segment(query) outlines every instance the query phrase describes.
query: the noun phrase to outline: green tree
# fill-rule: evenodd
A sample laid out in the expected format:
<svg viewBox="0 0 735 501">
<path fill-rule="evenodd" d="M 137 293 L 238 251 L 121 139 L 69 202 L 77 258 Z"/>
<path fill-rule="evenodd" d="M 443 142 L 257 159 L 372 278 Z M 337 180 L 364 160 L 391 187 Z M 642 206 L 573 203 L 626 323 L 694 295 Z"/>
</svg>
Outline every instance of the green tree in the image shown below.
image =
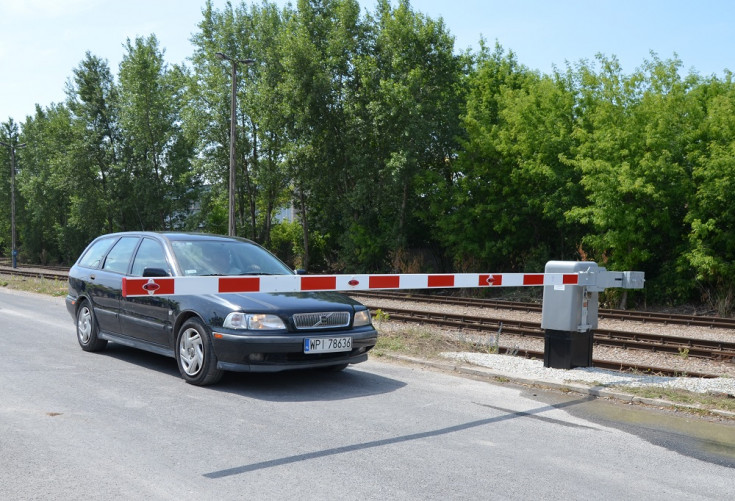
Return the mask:
<svg viewBox="0 0 735 501">
<path fill-rule="evenodd" d="M 184 131 L 195 146 L 195 155 L 193 161 L 194 172 L 203 185 L 204 192 L 200 202 L 200 210 L 196 219 L 189 223 L 208 231 L 223 234 L 227 234 L 229 161 L 230 87 L 229 72 L 216 55 L 217 51 L 226 53 L 231 57 L 239 59 L 252 56 L 235 52 L 234 35 L 234 14 L 231 4 L 227 4 L 225 13 L 213 9 L 212 2 L 208 0 L 202 12 L 203 16 L 192 39 L 195 49 L 191 59 L 192 68 L 187 88 L 186 105 L 183 111 Z M 239 144 L 237 150 L 242 154 L 243 149 Z M 244 134 L 240 132 L 237 137 L 241 140 Z M 238 103 L 243 103 L 239 94 Z"/>
<path fill-rule="evenodd" d="M 701 85 L 699 96 L 706 113 L 701 123 L 701 150 L 691 156 L 694 164 L 693 177 L 696 188 L 686 218 L 691 228 L 688 237 L 689 248 L 684 257 L 683 270 L 693 269 L 696 274 L 696 279 L 702 288 L 704 299 L 711 302 L 721 313 L 730 313 L 734 305 L 735 291 L 732 284 L 735 278 L 735 208 L 732 203 L 732 195 L 735 191 L 735 87 L 731 73 L 727 73 L 723 81 L 713 78 Z"/>
<path fill-rule="evenodd" d="M 495 139 L 497 152 L 512 166 L 507 178 L 496 180 L 502 187 L 501 207 L 495 225 L 500 236 L 499 242 L 506 250 L 511 265 L 519 268 L 540 270 L 549 259 L 576 259 L 576 246 L 584 231 L 578 224 L 565 221 L 565 212 L 583 201 L 583 192 L 579 185 L 580 177 L 573 167 L 562 161 L 563 157 L 569 154 L 573 145 L 572 133 L 574 122 L 575 95 L 570 79 L 556 72 L 553 76 L 530 76 L 521 88 L 503 87 L 498 100 L 501 123 Z"/>
<path fill-rule="evenodd" d="M 284 28 L 284 17 L 274 4 L 265 3 L 261 6 L 252 6 L 250 13 L 252 24 L 250 45 L 257 60 L 250 70 L 246 87 L 249 92 L 248 98 L 250 123 L 252 131 L 252 147 L 249 165 L 253 174 L 254 183 L 258 188 L 255 200 L 255 207 L 251 207 L 251 230 L 253 237 L 266 246 L 270 246 L 275 213 L 290 203 L 289 190 L 289 179 L 284 153 L 288 140 L 286 125 L 289 107 L 281 84 L 285 79 L 285 70 L 283 65 L 284 49 L 279 40 Z"/>
<path fill-rule="evenodd" d="M 541 82 L 537 75 L 518 63 L 515 55 L 497 44 L 492 52 L 483 44 L 468 80 L 468 96 L 463 122 L 466 132 L 458 158 L 452 169 L 453 189 L 449 193 L 443 214 L 437 217 L 444 244 L 458 268 L 524 268 L 528 249 L 545 242 L 536 240 L 534 233 L 546 224 L 538 195 L 547 196 L 554 191 L 547 181 L 563 182 L 563 175 L 553 172 L 558 165 L 553 156 L 565 148 L 564 126 L 567 103 L 562 89 L 548 81 Z M 544 123 L 540 112 L 554 112 L 549 123 Z M 541 137 L 545 148 L 537 152 L 533 141 Z M 533 191 L 527 196 L 522 191 L 528 189 L 527 182 L 532 182 Z M 544 134 L 551 127 L 551 138 Z"/>
<path fill-rule="evenodd" d="M 69 109 L 61 103 L 43 110 L 37 107 L 35 116 L 27 118 L 23 128 L 24 138 L 28 145 L 24 167 L 19 177 L 19 188 L 23 195 L 25 211 L 25 223 L 22 229 L 24 253 L 29 261 L 42 263 L 55 262 L 69 263 L 73 261 L 87 242 L 87 234 L 80 238 L 69 229 L 69 218 L 72 196 L 77 195 L 75 183 L 70 182 L 69 172 L 73 167 L 75 159 L 70 153 L 70 146 L 78 141 L 72 126 L 72 118 Z"/>
<path fill-rule="evenodd" d="M 274 4 L 232 7 L 229 3 L 222 12 L 214 9 L 208 0 L 203 11 L 203 18 L 193 39 L 196 48 L 192 58 L 193 70 L 189 83 L 188 104 L 184 109 L 185 129 L 196 145 L 195 171 L 206 187 L 207 194 L 203 199 L 201 217 L 197 224 L 212 231 L 226 232 L 229 182 L 230 62 L 224 63 L 216 56 L 219 51 L 236 60 L 256 59 L 254 66 L 238 65 L 236 122 L 237 126 L 237 143 L 236 226 L 239 233 L 264 243 L 269 241 L 273 215 L 286 201 L 288 180 L 284 165 L 283 145 L 285 141 L 284 108 L 288 106 L 281 92 L 280 83 L 283 79 L 282 50 L 279 41 L 288 7 L 281 14 Z"/>
<path fill-rule="evenodd" d="M 12 161 L 10 148 L 7 146 L 0 145 L 0 254 L 10 257 L 12 239 L 11 234 L 11 175 Z M 7 145 L 17 146 L 23 142 L 19 130 L 18 124 L 11 118 L 6 122 L 0 124 L 0 140 Z M 20 159 L 21 150 L 17 149 L 16 164 Z M 16 201 L 16 208 L 23 206 Z M 18 194 L 17 185 L 16 187 L 16 195 Z"/>
<path fill-rule="evenodd" d="M 366 54 L 356 62 L 360 77 L 353 120 L 360 134 L 365 131 L 370 143 L 356 155 L 362 171 L 369 175 L 356 178 L 356 197 L 352 197 L 354 220 L 350 233 L 344 241 L 353 243 L 353 252 L 373 249 L 372 255 L 362 256 L 361 261 L 373 270 L 386 267 L 386 256 L 401 256 L 407 249 L 431 246 L 435 226 L 431 203 L 440 203 L 444 191 L 435 187 L 452 179 L 449 170 L 457 149 L 457 137 L 461 134 L 460 123 L 463 95 L 462 79 L 465 68 L 465 58 L 454 54 L 454 40 L 441 20 L 434 20 L 414 11 L 408 1 L 400 1 L 395 9 L 386 1 L 379 1 L 371 26 L 371 43 Z M 372 247 L 368 246 L 364 235 L 371 235 Z M 394 261 L 393 269 L 400 268 Z"/>
<path fill-rule="evenodd" d="M 617 60 L 598 56 L 602 71 L 595 73 L 588 65 L 582 65 L 578 71 L 581 98 L 575 132 L 576 149 L 570 163 L 579 169 L 587 203 L 568 211 L 571 220 L 590 225 L 591 230 L 583 240 L 585 247 L 595 259 L 608 263 L 616 269 L 640 269 L 649 272 L 649 279 L 657 278 L 669 284 L 661 289 L 673 294 L 676 263 L 684 249 L 684 219 L 693 188 L 691 177 L 692 167 L 688 158 L 688 146 L 694 139 L 700 112 L 696 103 L 688 95 L 697 82 L 695 77 L 682 80 L 678 72 L 682 62 L 677 60 L 661 61 L 653 55 L 654 59 L 630 76 L 623 75 Z"/>
<path fill-rule="evenodd" d="M 328 0 L 312 2 L 301 0 L 295 13 L 288 17 L 281 39 L 284 50 L 284 78 L 281 88 L 289 108 L 285 109 L 287 143 L 284 153 L 293 192 L 293 203 L 297 210 L 303 231 L 303 267 L 308 268 L 312 260 L 311 233 L 316 230 L 322 234 L 329 234 L 331 229 L 337 229 L 331 236 L 339 238 L 346 193 L 351 189 L 352 165 L 350 157 L 355 148 L 350 136 L 346 110 L 349 88 L 355 84 L 354 67 L 351 63 L 360 42 L 359 4 L 353 0 Z"/>
<path fill-rule="evenodd" d="M 126 53 L 120 65 L 119 106 L 119 123 L 123 146 L 119 161 L 121 174 L 125 181 L 118 184 L 120 200 L 125 217 L 125 225 L 131 228 L 153 230 L 182 228 L 183 220 L 197 194 L 190 170 L 189 162 L 194 150 L 180 130 L 180 113 L 185 75 L 181 68 L 169 69 L 165 62 L 156 37 L 152 35 L 146 38 L 139 37 L 133 42 L 127 40 Z"/>
<path fill-rule="evenodd" d="M 100 234 L 116 231 L 126 227 L 118 190 L 123 187 L 118 164 L 121 145 L 118 111 L 118 90 L 107 62 L 87 52 L 85 59 L 73 71 L 73 77 L 67 84 L 67 106 L 70 111 L 74 138 L 67 147 L 73 162 L 68 165 L 68 179 L 74 186 L 74 191 L 70 195 L 70 211 L 68 225 L 64 231 L 88 241 Z"/>
</svg>

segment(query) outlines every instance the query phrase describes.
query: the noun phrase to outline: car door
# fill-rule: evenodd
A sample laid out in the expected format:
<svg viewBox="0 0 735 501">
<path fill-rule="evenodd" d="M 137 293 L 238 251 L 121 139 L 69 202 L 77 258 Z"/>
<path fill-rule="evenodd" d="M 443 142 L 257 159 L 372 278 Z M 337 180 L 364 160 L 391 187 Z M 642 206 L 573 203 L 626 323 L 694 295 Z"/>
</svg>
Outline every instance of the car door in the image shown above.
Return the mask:
<svg viewBox="0 0 735 501">
<path fill-rule="evenodd" d="M 121 332 L 119 318 L 122 295 L 122 278 L 128 270 L 133 253 L 140 239 L 136 236 L 123 236 L 118 239 L 106 255 L 100 268 L 91 272 L 89 278 L 89 296 L 94 309 L 94 313 L 101 331 L 117 334 Z"/>
<path fill-rule="evenodd" d="M 170 347 L 170 335 L 172 328 L 172 319 L 175 306 L 175 302 L 171 297 L 157 296 L 122 298 L 120 318 L 122 333 L 127 336 L 165 347 Z M 167 258 L 162 244 L 151 238 L 143 238 L 135 254 L 129 275 L 134 277 L 153 276 L 160 276 L 162 272 L 168 276 L 172 276 L 172 268 Z"/>
<path fill-rule="evenodd" d="M 105 290 L 110 284 L 103 283 L 101 276 L 100 269 L 109 250 L 117 241 L 119 237 L 108 237 L 95 240 L 80 258 L 77 264 L 77 275 L 76 280 L 78 292 L 89 298 L 94 311 L 98 327 L 104 331 L 116 331 L 118 322 L 113 312 L 108 312 L 106 308 L 110 306 L 106 298 Z"/>
</svg>

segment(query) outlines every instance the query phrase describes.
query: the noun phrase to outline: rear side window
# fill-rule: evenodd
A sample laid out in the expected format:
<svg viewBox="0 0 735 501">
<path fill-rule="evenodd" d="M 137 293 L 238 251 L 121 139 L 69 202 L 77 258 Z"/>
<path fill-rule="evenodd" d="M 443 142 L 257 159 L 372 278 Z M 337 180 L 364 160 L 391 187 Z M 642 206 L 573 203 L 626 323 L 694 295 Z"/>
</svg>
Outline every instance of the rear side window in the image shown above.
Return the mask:
<svg viewBox="0 0 735 501">
<path fill-rule="evenodd" d="M 106 258 L 102 270 L 120 273 L 126 273 L 134 251 L 140 239 L 137 237 L 122 237 L 109 252 Z"/>
<path fill-rule="evenodd" d="M 101 239 L 93 243 L 87 250 L 79 261 L 79 266 L 90 268 L 99 268 L 102 260 L 107 252 L 117 239 L 114 238 L 104 238 L 106 239 Z"/>
<path fill-rule="evenodd" d="M 162 246 L 157 242 L 148 238 L 144 238 L 136 254 L 131 273 L 132 276 L 143 276 L 145 268 L 155 268 L 162 269 L 171 275 L 171 269 L 166 260 Z"/>
</svg>

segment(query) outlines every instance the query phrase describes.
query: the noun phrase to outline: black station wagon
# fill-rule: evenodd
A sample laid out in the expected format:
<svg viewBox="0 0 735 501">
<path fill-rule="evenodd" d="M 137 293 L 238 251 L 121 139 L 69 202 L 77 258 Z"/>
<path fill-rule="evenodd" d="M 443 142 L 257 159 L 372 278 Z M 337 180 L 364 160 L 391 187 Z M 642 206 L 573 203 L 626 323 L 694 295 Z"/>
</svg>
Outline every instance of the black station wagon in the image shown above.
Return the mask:
<svg viewBox="0 0 735 501">
<path fill-rule="evenodd" d="M 213 384 L 220 379 L 224 371 L 272 372 L 293 369 L 322 368 L 338 370 L 367 359 L 367 353 L 376 344 L 377 334 L 372 325 L 369 310 L 356 301 L 338 292 L 231 293 L 128 297 L 122 296 L 123 278 L 264 275 L 293 275 L 294 271 L 257 244 L 242 238 L 189 233 L 124 232 L 100 236 L 89 245 L 69 272 L 69 293 L 66 299 L 67 308 L 75 320 L 78 341 L 84 351 L 101 351 L 110 341 L 176 358 L 182 376 L 187 382 L 198 385 Z"/>
</svg>

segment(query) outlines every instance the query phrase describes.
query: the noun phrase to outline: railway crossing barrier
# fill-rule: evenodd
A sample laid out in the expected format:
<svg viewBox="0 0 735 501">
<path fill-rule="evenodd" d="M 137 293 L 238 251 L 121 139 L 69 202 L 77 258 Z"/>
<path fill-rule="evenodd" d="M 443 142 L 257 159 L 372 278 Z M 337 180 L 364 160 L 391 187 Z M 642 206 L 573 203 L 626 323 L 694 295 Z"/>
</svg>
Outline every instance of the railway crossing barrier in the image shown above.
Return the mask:
<svg viewBox="0 0 735 501">
<path fill-rule="evenodd" d="M 592 367 L 592 353 L 594 330 L 598 325 L 599 293 L 607 288 L 642 289 L 644 282 L 644 272 L 611 272 L 591 262 L 549 261 L 544 268 L 546 273 L 576 274 L 579 278 L 577 286 L 544 285 L 541 328 L 545 331 L 544 367 L 569 369 L 576 367 Z"/>
<path fill-rule="evenodd" d="M 645 281 L 643 272 L 630 271 L 620 272 L 609 271 L 593 262 L 551 261 L 546 264 L 545 273 L 494 273 L 424 274 L 276 275 L 205 277 L 194 276 L 176 277 L 147 277 L 137 278 L 123 277 L 123 297 L 141 297 L 157 295 L 244 293 L 270 293 L 332 291 L 350 292 L 366 290 L 381 290 L 544 286 L 541 327 L 545 330 L 544 366 L 567 369 L 591 366 L 593 334 L 598 322 L 598 294 L 608 288 L 642 289 Z"/>
</svg>

